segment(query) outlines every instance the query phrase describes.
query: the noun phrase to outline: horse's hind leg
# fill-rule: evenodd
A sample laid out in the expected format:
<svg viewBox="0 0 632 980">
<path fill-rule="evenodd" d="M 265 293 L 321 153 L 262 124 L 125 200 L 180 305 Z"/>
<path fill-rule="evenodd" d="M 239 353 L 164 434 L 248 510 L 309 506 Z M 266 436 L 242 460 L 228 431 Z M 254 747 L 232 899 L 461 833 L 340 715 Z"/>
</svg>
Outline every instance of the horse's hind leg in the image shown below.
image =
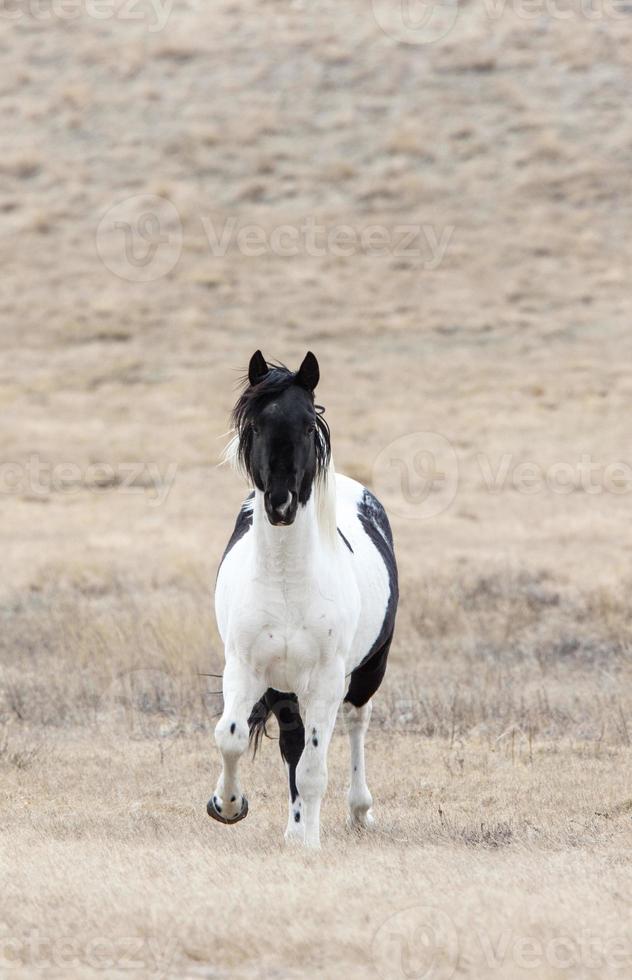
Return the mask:
<svg viewBox="0 0 632 980">
<path fill-rule="evenodd" d="M 226 665 L 223 678 L 224 710 L 215 730 L 215 739 L 222 756 L 222 770 L 214 793 L 207 805 L 208 815 L 223 823 L 234 823 L 244 818 L 248 811 L 248 802 L 241 790 L 238 778 L 238 762 L 248 745 L 249 737 L 248 718 L 252 708 L 263 692 L 263 685 L 243 662 L 229 659 Z"/>
<path fill-rule="evenodd" d="M 349 688 L 343 703 L 343 713 L 350 742 L 351 758 L 350 786 L 348 796 L 349 809 L 348 824 L 351 828 L 370 827 L 374 821 L 371 811 L 373 800 L 366 782 L 364 744 L 372 709 L 371 698 L 380 685 L 384 675 L 392 637 L 388 637 L 381 647 L 363 664 L 352 672 Z"/>
<path fill-rule="evenodd" d="M 343 702 L 343 714 L 349 738 L 351 757 L 351 774 L 348 798 L 349 808 L 348 825 L 353 828 L 367 828 L 372 825 L 373 821 L 371 810 L 373 800 L 366 781 L 364 745 L 366 732 L 368 728 L 372 709 L 371 700 L 359 708 L 347 701 Z"/>
</svg>

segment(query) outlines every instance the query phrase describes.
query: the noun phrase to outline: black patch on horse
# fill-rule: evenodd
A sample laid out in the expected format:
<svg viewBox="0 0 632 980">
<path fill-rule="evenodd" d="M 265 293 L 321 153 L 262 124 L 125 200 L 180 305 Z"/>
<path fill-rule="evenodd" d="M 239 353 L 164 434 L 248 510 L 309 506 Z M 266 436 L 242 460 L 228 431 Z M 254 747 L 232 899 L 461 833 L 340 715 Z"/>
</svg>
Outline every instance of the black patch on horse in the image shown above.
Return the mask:
<svg viewBox="0 0 632 980">
<path fill-rule="evenodd" d="M 233 532 L 222 556 L 219 568 L 229 552 L 248 531 L 252 525 L 253 519 L 252 507 L 248 503 L 253 500 L 255 495 L 253 490 L 243 503 L 238 515 Z"/>
<path fill-rule="evenodd" d="M 277 719 L 279 730 L 279 741 L 282 758 L 288 764 L 290 795 L 293 803 L 296 799 L 298 794 L 296 783 L 296 768 L 305 744 L 305 733 L 296 695 L 292 693 L 282 692 L 269 688 L 264 695 L 254 706 L 248 721 L 250 733 L 250 740 L 254 745 L 255 753 L 265 729 L 265 724 L 272 712 Z"/>
<path fill-rule="evenodd" d="M 342 540 L 352 554 L 354 553 L 351 545 L 348 540 L 339 528 L 337 528 L 337 531 Z"/>
<path fill-rule="evenodd" d="M 380 685 L 385 673 L 388 654 L 393 636 L 399 594 L 398 585 L 398 576 L 391 528 L 384 508 L 374 495 L 366 489 L 358 506 L 358 516 L 363 529 L 369 537 L 382 557 L 388 572 L 389 584 L 389 596 L 384 618 L 379 634 L 365 658 L 352 672 L 348 691 L 344 699 L 357 707 L 361 707 L 368 702 Z"/>
</svg>

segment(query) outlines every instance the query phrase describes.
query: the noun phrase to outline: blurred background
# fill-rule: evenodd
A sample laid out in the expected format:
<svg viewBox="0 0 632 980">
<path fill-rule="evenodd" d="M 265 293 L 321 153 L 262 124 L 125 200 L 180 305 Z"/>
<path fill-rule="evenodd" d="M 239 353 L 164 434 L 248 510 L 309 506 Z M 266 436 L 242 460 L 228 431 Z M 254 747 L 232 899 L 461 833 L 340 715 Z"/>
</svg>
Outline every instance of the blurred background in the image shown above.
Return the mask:
<svg viewBox="0 0 632 980">
<path fill-rule="evenodd" d="M 525 579 L 537 593 L 544 575 L 575 603 L 578 589 L 604 589 L 612 599 L 629 575 L 632 541 L 627 411 L 631 392 L 628 270 L 632 130 L 625 116 L 632 37 L 621 9 L 526 5 L 345 5 L 272 2 L 248 14 L 240 3 L 186 3 L 30 5 L 26 1 L 0 18 L 7 66 L 1 98 L 3 433 L 0 505 L 5 515 L 4 588 L 25 594 L 59 589 L 90 596 L 124 583 L 124 592 L 200 589 L 207 612 L 217 563 L 246 487 L 219 462 L 239 381 L 254 348 L 295 367 L 309 347 L 321 360 L 319 395 L 331 426 L 336 466 L 381 494 L 393 521 L 403 579 L 403 622 L 393 659 L 416 664 L 428 629 L 425 591 L 444 597 L 462 586 L 479 591 L 479 579 Z"/>
<path fill-rule="evenodd" d="M 437 747 L 439 782 L 454 768 L 455 745 L 511 746 L 511 757 L 605 746 L 614 754 L 629 749 L 631 615 L 630 312 L 631 24 L 628 6 L 599 0 L 419 4 L 278 0 L 248 6 L 238 0 L 126 2 L 16 0 L 0 9 L 0 248 L 1 400 L 0 495 L 3 529 L 0 719 L 40 792 L 43 747 L 72 732 L 74 740 L 101 738 L 200 738 L 189 790 L 194 814 L 207 789 L 216 684 L 199 674 L 222 669 L 210 602 L 216 569 L 246 487 L 219 462 L 239 381 L 255 348 L 293 368 L 310 348 L 321 362 L 319 396 L 331 428 L 336 467 L 376 490 L 391 515 L 402 577 L 402 605 L 388 680 L 376 703 L 376 730 L 407 732 Z M 518 840 L 524 827 L 508 810 L 491 837 Z M 409 797 L 425 807 L 424 789 L 413 785 Z M 26 776 L 6 756 L 17 787 Z M 432 824 L 426 833 L 463 836 Z M 572 845 L 560 824 L 558 846 Z"/>
<path fill-rule="evenodd" d="M 294 366 L 309 347 L 321 361 L 320 399 L 328 411 L 337 468 L 371 484 L 375 461 L 386 446 L 413 432 L 432 432 L 446 438 L 458 457 L 459 485 L 452 505 L 397 525 L 397 501 L 391 499 L 405 573 L 424 577 L 455 561 L 564 569 L 564 575 L 617 579 L 627 567 L 631 542 L 625 474 L 614 474 L 617 493 L 586 493 L 576 473 L 543 492 L 517 493 L 511 481 L 518 463 L 571 464 L 590 455 L 602 485 L 606 466 L 626 458 L 628 398 L 631 129 L 625 115 L 632 37 L 621 10 L 544 7 L 539 17 L 516 6 L 446 5 L 442 21 L 413 17 L 404 43 L 393 39 L 399 7 L 269 2 L 247 15 L 240 3 L 176 3 L 34 6 L 26 1 L 0 18 L 7 67 L 2 94 L 2 296 L 4 459 L 25 468 L 4 470 L 2 505 L 9 519 L 4 568 L 8 583 L 27 586 L 46 568 L 54 578 L 82 567 L 198 565 L 210 577 L 243 491 L 233 475 L 216 468 L 237 383 L 254 348 Z M 152 483 L 151 464 L 163 477 L 159 504 L 120 485 Z M 506 453 L 512 457 L 501 492 L 490 495 L 486 475 L 496 478 Z M 121 464 L 138 464 L 138 474 L 118 472 Z"/>
</svg>

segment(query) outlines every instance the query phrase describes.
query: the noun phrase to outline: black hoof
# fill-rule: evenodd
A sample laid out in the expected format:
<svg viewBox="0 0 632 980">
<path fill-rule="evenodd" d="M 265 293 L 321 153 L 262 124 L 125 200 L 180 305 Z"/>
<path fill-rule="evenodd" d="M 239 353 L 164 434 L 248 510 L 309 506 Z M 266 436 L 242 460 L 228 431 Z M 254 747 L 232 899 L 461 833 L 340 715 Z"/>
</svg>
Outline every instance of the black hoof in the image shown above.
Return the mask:
<svg viewBox="0 0 632 980">
<path fill-rule="evenodd" d="M 221 823 L 226 824 L 233 824 L 238 822 L 246 817 L 248 813 L 248 800 L 244 795 L 243 800 L 242 809 L 238 814 L 232 817 L 228 817 L 224 816 L 216 804 L 213 797 L 207 802 L 207 812 L 209 816 Z"/>
</svg>

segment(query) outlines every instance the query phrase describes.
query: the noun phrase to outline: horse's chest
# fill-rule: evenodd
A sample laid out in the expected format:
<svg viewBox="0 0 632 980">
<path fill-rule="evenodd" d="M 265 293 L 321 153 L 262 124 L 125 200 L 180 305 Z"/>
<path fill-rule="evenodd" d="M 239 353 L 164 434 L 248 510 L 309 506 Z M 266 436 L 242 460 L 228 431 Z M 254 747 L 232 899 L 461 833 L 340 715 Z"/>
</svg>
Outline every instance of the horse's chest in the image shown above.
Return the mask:
<svg viewBox="0 0 632 980">
<path fill-rule="evenodd" d="M 274 677 L 304 669 L 308 670 L 329 654 L 335 654 L 340 642 L 342 622 L 340 612 L 335 603 L 310 594 L 303 594 L 299 592 L 281 594 L 273 588 L 261 589 L 252 599 L 243 615 L 235 638 L 238 647 L 250 660 L 253 666 L 268 673 L 273 684 Z"/>
</svg>

